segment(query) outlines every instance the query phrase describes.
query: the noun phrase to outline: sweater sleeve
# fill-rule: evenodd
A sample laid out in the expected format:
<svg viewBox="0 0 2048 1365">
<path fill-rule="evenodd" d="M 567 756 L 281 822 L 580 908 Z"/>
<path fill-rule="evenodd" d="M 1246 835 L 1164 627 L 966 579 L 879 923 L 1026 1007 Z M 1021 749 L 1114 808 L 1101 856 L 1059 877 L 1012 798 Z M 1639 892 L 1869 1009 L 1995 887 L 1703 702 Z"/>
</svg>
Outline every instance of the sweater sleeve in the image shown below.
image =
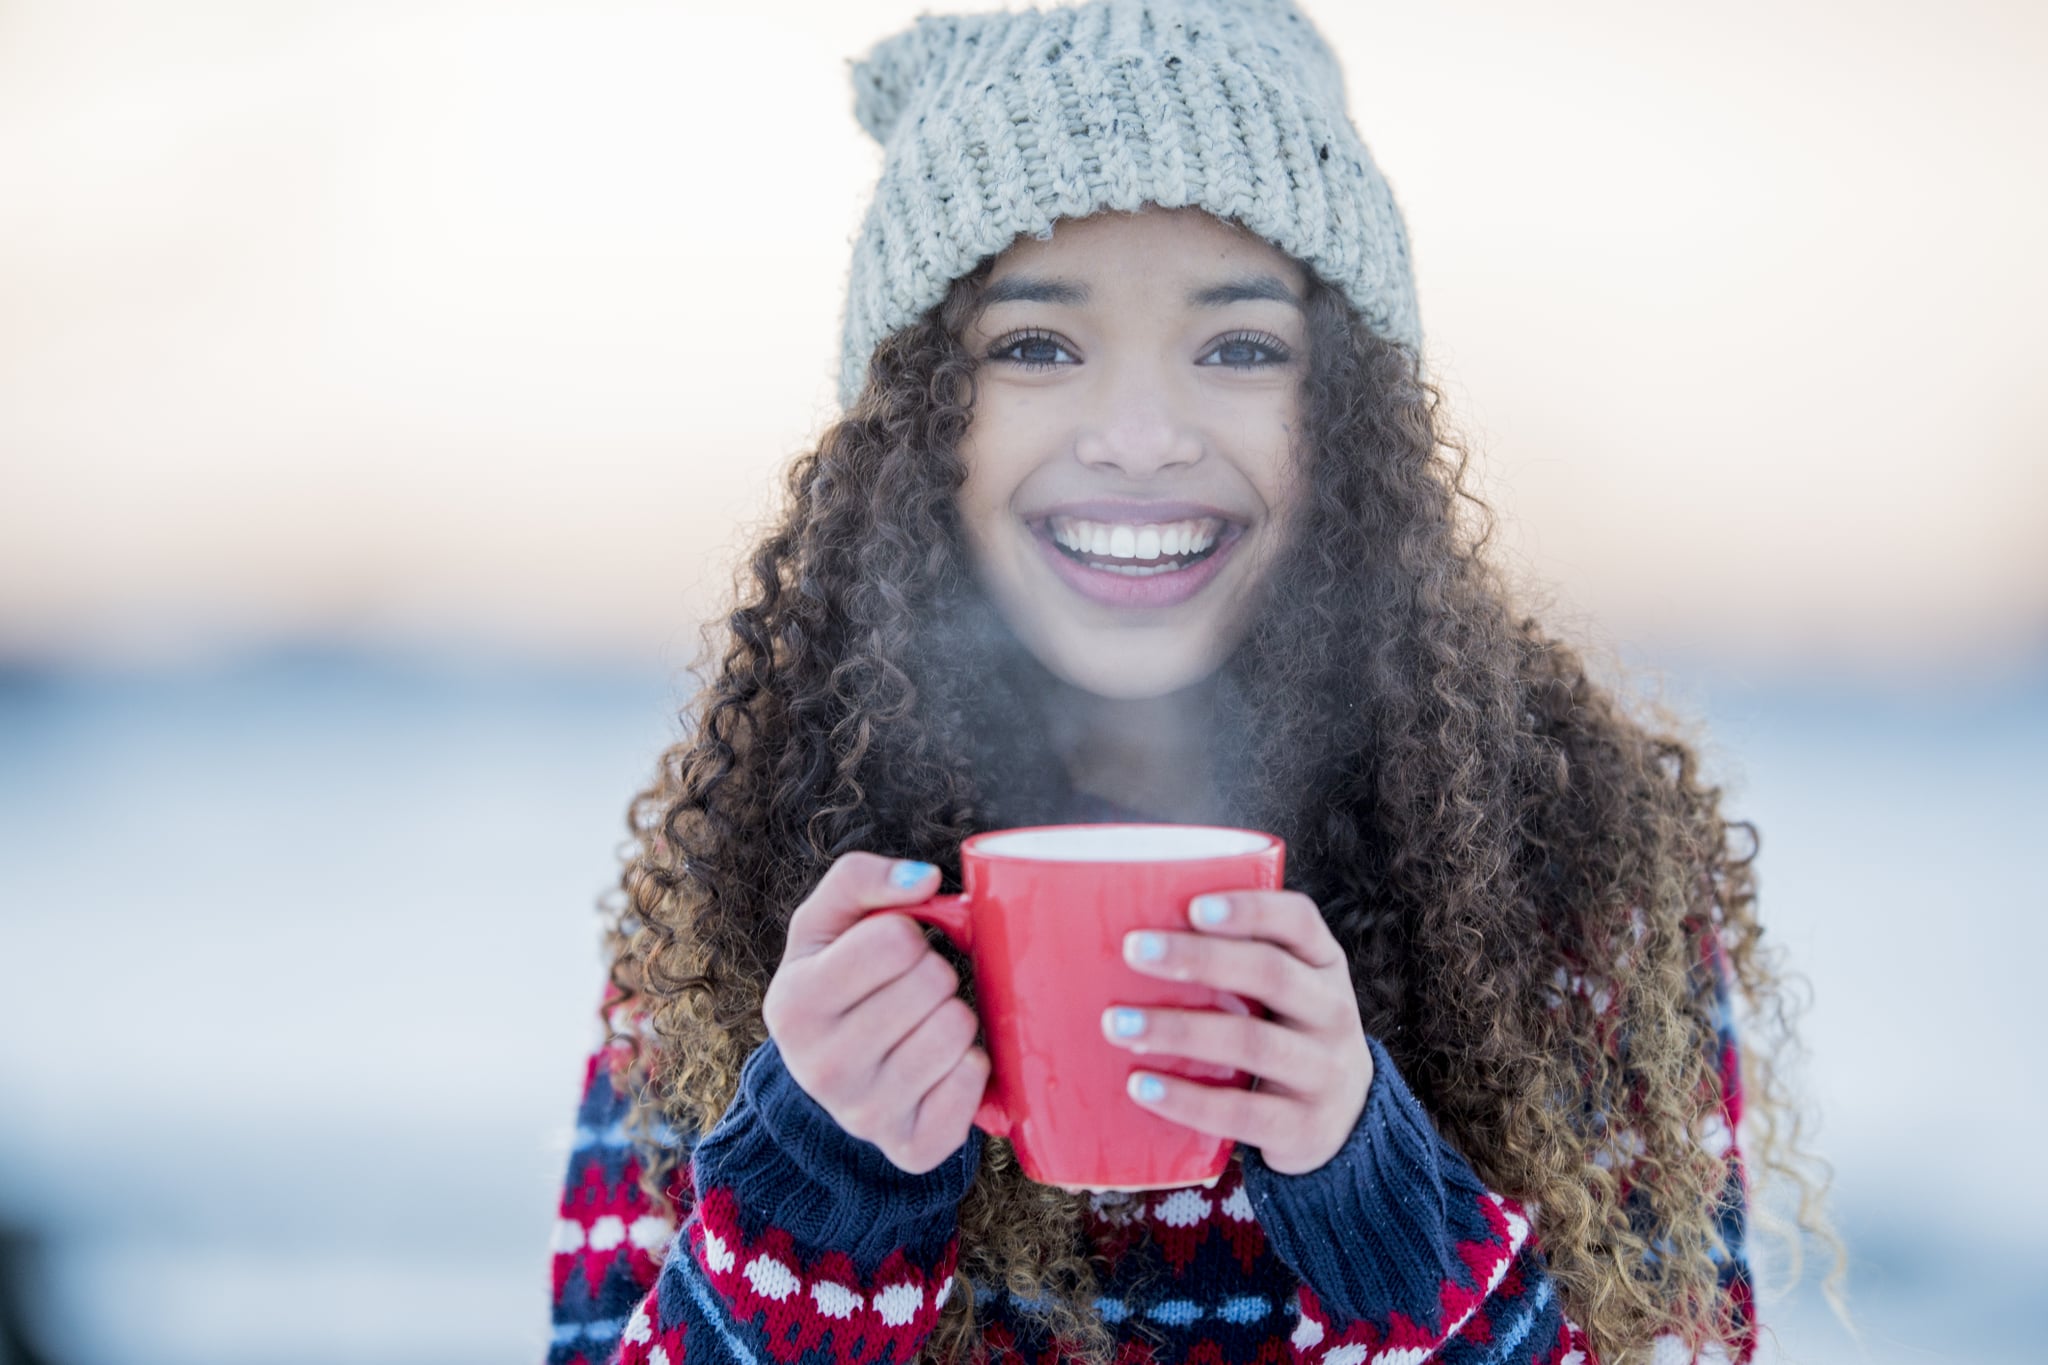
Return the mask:
<svg viewBox="0 0 2048 1365">
<path fill-rule="evenodd" d="M 1252 1151 L 1245 1152 L 1245 1183 L 1254 1211 L 1275 1249 L 1302 1280 L 1300 1322 L 1291 1342 L 1301 1365 L 1368 1365 L 1372 1362 L 1533 1362 L 1542 1365 L 1598 1365 L 1583 1330 L 1565 1313 L 1524 1205 L 1488 1189 L 1468 1164 L 1438 1133 L 1377 1038 L 1368 1038 L 1376 1070 L 1361 1120 L 1337 1156 L 1317 1170 L 1293 1177 L 1274 1172 Z M 1696 1354 L 1672 1335 L 1653 1343 L 1658 1361 L 1750 1365 L 1756 1350 L 1756 1323 L 1745 1245 L 1747 1183 L 1735 1138 L 1741 1114 L 1741 1090 L 1727 967 L 1711 940 L 1705 951 L 1716 985 L 1717 1027 L 1713 1042 L 1722 1103 L 1703 1140 L 1729 1164 L 1720 1214 L 1719 1281 L 1732 1326 L 1727 1343 Z"/>
<path fill-rule="evenodd" d="M 849 1136 L 790 1077 L 772 1041 L 748 1058 L 734 1102 L 716 1128 L 691 1145 L 686 1218 L 664 1240 L 658 1266 L 626 1260 L 640 1292 L 628 1310 L 615 1317 L 586 1318 L 571 1342 L 559 1287 L 552 1365 L 611 1360 L 627 1365 L 738 1361 L 791 1365 L 846 1359 L 911 1362 L 931 1331 L 950 1292 L 958 1244 L 957 1209 L 980 1162 L 978 1133 L 935 1171 L 913 1176 L 895 1167 L 875 1146 Z"/>
<path fill-rule="evenodd" d="M 1324 1167 L 1296 1176 L 1273 1172 L 1253 1150 L 1245 1153 L 1245 1185 L 1255 1213 L 1274 1249 L 1302 1280 L 1300 1321 L 1292 1339 L 1297 1360 L 1307 1365 L 1476 1360 L 1581 1365 L 1587 1360 L 1581 1338 L 1567 1321 L 1533 1239 L 1530 1215 L 1520 1203 L 1489 1190 L 1466 1162 L 1442 1139 L 1379 1040 L 1368 1036 L 1375 1070 L 1363 1113 L 1344 1147 Z"/>
<path fill-rule="evenodd" d="M 597 1365 L 612 1358 L 629 1317 L 652 1287 L 676 1228 L 675 1209 L 687 1200 L 688 1189 L 671 1184 L 665 1204 L 649 1200 L 640 1187 L 641 1166 L 624 1126 L 629 1101 L 612 1086 L 609 1051 L 601 1049 L 589 1056 L 553 1241 L 551 1336 L 546 1365 Z M 690 1136 L 670 1133 L 663 1136 L 689 1150 Z"/>
</svg>

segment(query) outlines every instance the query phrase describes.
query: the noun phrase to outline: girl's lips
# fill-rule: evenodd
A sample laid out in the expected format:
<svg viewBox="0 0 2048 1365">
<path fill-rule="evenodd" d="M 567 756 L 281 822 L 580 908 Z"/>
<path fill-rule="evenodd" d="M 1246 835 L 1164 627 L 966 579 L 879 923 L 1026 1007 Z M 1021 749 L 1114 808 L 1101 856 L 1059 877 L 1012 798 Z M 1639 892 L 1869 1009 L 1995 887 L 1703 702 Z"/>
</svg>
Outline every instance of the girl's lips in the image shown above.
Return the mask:
<svg viewBox="0 0 2048 1365">
<path fill-rule="evenodd" d="M 1085 598 L 1108 606 L 1157 608 L 1176 605 L 1193 597 L 1215 577 L 1244 535 L 1244 528 L 1236 523 L 1229 524 L 1210 553 L 1186 567 L 1144 576 L 1125 575 L 1092 567 L 1067 555 L 1054 541 L 1044 521 L 1027 527 L 1052 570 L 1072 589 Z"/>
</svg>

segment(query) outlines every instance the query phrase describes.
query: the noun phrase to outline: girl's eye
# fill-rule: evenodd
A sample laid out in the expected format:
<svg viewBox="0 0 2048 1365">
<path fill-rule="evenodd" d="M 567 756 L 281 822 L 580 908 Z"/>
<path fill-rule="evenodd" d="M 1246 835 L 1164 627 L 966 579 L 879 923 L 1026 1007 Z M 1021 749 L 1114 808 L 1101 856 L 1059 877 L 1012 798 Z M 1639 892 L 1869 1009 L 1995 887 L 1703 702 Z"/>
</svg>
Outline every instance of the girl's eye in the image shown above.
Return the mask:
<svg viewBox="0 0 2048 1365">
<path fill-rule="evenodd" d="M 1079 363 L 1063 341 L 1048 332 L 1033 331 L 1014 334 L 999 341 L 988 352 L 988 359 L 1017 365 L 1027 371 L 1042 371 L 1059 365 Z M 1235 369 L 1252 369 L 1288 364 L 1293 354 L 1280 339 L 1265 333 L 1244 333 L 1225 337 L 1200 362 Z"/>
<path fill-rule="evenodd" d="M 1051 357 L 1056 354 L 1072 356 L 1063 343 L 1049 333 L 1029 332 L 1006 337 L 992 346 L 987 358 L 1016 364 L 1027 370 L 1042 370 L 1051 368 L 1061 362 Z"/>
<path fill-rule="evenodd" d="M 1287 347 L 1276 337 L 1262 333 L 1244 333 L 1223 338 L 1201 363 L 1210 363 L 1207 357 L 1222 357 L 1217 363 L 1230 368 L 1247 369 L 1286 364 L 1293 357 Z"/>
</svg>

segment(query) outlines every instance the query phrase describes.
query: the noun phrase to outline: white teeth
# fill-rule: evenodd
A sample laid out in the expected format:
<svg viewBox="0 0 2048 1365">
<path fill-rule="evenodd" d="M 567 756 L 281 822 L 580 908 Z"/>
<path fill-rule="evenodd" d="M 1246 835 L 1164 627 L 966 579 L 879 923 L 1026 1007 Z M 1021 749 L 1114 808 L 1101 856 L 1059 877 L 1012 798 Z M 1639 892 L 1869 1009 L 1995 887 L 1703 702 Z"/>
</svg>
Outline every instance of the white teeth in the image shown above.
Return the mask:
<svg viewBox="0 0 2048 1365">
<path fill-rule="evenodd" d="M 1063 516 L 1049 518 L 1049 532 L 1058 544 L 1078 554 L 1094 557 L 1145 561 L 1198 554 L 1208 549 L 1221 533 L 1224 523 L 1215 517 L 1161 524 L 1101 523 Z"/>
</svg>

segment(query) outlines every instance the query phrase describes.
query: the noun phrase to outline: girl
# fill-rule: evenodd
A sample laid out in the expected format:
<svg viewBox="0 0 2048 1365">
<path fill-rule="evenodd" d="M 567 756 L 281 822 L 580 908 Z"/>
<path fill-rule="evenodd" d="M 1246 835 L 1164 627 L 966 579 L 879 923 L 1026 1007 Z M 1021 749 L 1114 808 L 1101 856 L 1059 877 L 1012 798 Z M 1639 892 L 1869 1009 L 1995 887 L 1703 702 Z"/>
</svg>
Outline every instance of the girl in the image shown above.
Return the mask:
<svg viewBox="0 0 2048 1365">
<path fill-rule="evenodd" d="M 1353 128 L 1328 48 L 1286 0 L 1100 0 L 1064 10 L 923 18 L 855 66 L 856 111 L 886 155 L 850 275 L 840 418 L 789 473 L 787 511 L 750 557 L 722 657 L 693 704 L 694 726 L 631 808 L 634 842 L 611 932 L 606 1044 L 591 1061 L 556 1241 L 554 1362 L 1049 1360 L 1319 1363 L 1750 1359 L 1757 1334 L 1745 1248 L 1747 1175 L 1734 1141 L 1746 1092 L 1771 1166 L 1794 1176 L 1804 1223 L 1826 1236 L 1813 1184 L 1793 1166 L 1766 1051 L 1736 1049 L 1732 997 L 1779 1018 L 1777 976 L 1760 946 L 1749 863 L 1686 744 L 1636 723 L 1510 597 L 1458 516 L 1464 463 L 1423 372 L 1403 219 Z M 1234 823 L 1286 838 L 1290 890 L 1223 895 L 1175 933 L 1133 935 L 1130 966 L 1252 996 L 1270 1017 L 1111 1009 L 1102 1031 L 1132 1055 L 1131 1102 L 1238 1144 L 1217 1187 L 1093 1197 L 1035 1185 L 969 1121 L 989 1071 L 957 962 L 890 908 L 957 886 L 960 840 L 987 827 L 1130 819 Z M 1250 1070 L 1253 1091 L 1214 1089 L 1147 1071 L 1150 1052 Z"/>
</svg>

